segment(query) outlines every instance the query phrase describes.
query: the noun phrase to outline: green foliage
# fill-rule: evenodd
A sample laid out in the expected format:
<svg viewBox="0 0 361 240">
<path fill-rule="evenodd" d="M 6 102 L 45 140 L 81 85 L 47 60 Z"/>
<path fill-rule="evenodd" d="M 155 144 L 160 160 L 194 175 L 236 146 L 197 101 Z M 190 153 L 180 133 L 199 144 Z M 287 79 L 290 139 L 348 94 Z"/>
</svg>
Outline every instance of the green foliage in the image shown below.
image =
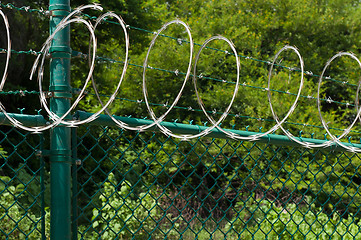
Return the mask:
<svg viewBox="0 0 361 240">
<path fill-rule="evenodd" d="M 0 219 L 2 223 L 0 227 L 0 234 L 10 240 L 11 239 L 17 240 L 18 239 L 41 239 L 41 218 L 35 214 L 24 205 L 18 200 L 29 194 L 24 194 L 25 188 L 24 184 L 19 184 L 15 186 L 10 184 L 11 182 L 9 177 L 2 176 L 0 182 Z M 46 223 L 46 237 L 49 238 L 50 232 L 50 215 L 49 211 L 46 211 L 45 219 Z"/>
<path fill-rule="evenodd" d="M 7 157 L 7 153 L 4 149 L 4 148 L 0 146 L 0 157 L 5 158 Z"/>
<path fill-rule="evenodd" d="M 309 208 L 306 206 L 298 206 L 295 204 L 289 204 L 284 208 L 275 206 L 275 204 L 267 200 L 259 200 L 249 205 L 237 204 L 238 213 L 231 223 L 227 223 L 226 230 L 230 232 L 236 232 L 240 235 L 242 239 L 267 239 L 330 239 L 357 239 L 361 237 L 359 228 L 360 220 L 349 214 L 348 218 L 342 218 L 337 212 L 330 216 L 322 212 L 322 208 L 317 208 L 313 205 Z"/>
<path fill-rule="evenodd" d="M 108 177 L 108 181 L 104 183 L 101 195 L 99 197 L 102 203 L 100 208 L 93 210 L 92 228 L 94 229 L 94 232 L 87 232 L 86 239 L 96 239 L 100 236 L 105 239 L 115 239 L 116 236 L 121 239 L 140 239 L 149 238 L 155 230 L 157 224 L 156 220 L 157 216 L 156 211 L 156 201 L 150 192 L 136 196 L 133 195 L 131 186 L 129 182 L 125 181 L 118 185 L 113 173 L 110 173 Z"/>
</svg>

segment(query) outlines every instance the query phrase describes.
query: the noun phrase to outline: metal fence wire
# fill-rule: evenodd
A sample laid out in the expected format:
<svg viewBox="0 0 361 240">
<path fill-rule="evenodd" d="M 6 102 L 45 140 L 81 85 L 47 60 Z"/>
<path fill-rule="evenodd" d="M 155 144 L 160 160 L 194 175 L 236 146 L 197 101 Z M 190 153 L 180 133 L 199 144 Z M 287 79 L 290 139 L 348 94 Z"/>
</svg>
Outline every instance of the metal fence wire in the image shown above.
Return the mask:
<svg viewBox="0 0 361 240">
<path fill-rule="evenodd" d="M 143 133 L 127 132 L 111 127 L 88 126 L 79 128 L 78 142 L 77 189 L 75 196 L 78 228 L 78 237 L 82 239 L 251 239 L 354 239 L 361 238 L 359 225 L 361 197 L 359 193 L 360 176 L 358 172 L 361 160 L 357 154 L 352 153 L 279 146 L 265 143 L 243 142 L 226 139 L 204 138 L 188 141 L 181 141 L 156 133 Z"/>
<path fill-rule="evenodd" d="M 1 82 L 0 94 L 5 96 L 39 94 L 43 108 L 47 101 L 46 97 L 51 98 L 47 112 L 32 116 L 23 114 L 24 108 L 20 109 L 20 114 L 7 113 L 1 103 L 0 124 L 0 239 L 91 239 L 182 239 L 186 240 L 233 239 L 361 239 L 360 156 L 354 152 L 361 150 L 361 144 L 351 143 L 351 136 L 358 136 L 360 132 L 350 132 L 358 117 L 345 131 L 341 128 L 342 137 L 349 136 L 349 143 L 341 143 L 334 140 L 340 136 L 331 136 L 326 122 L 322 121 L 323 126 L 308 125 L 304 123 L 291 123 L 297 126 L 316 127 L 329 133 L 328 139 L 304 138 L 301 130 L 298 137 L 287 137 L 287 131 L 282 128 L 284 135 L 274 134 L 284 121 L 234 114 L 237 119 L 250 119 L 260 121 L 272 121 L 277 125 L 266 134 L 259 129 L 259 133 L 230 129 L 223 132 L 216 128 L 221 122 L 213 124 L 214 128 L 198 139 L 185 138 L 208 129 L 205 125 L 180 124 L 162 121 L 158 125 L 148 129 L 139 128 L 127 131 L 124 126 L 138 127 L 153 123 L 149 120 L 122 116 L 104 115 L 78 111 L 71 116 L 71 98 L 78 93 L 78 101 L 86 94 L 98 96 L 92 92 L 80 91 L 70 86 L 70 58 L 75 57 L 88 58 L 87 54 L 70 50 L 70 28 L 57 28 L 58 24 L 65 26 L 62 19 L 72 14 L 72 22 L 87 22 L 76 16 L 83 10 L 71 11 L 69 0 L 50 0 L 48 10 L 39 10 L 0 3 L 2 8 L 50 17 L 50 30 L 53 34 L 41 52 L 12 50 L 9 43 L 7 49 L 0 49 L 10 59 L 10 51 L 14 54 L 41 55 L 50 57 L 49 92 L 26 90 L 2 91 L 5 80 Z M 234 48 L 234 55 L 244 59 L 276 67 L 301 74 L 341 83 L 330 77 L 315 75 L 311 72 L 284 66 L 276 63 L 277 57 L 271 62 L 237 54 Z M 250 85 L 243 83 L 207 77 L 200 74 L 199 78 L 228 83 L 238 86 L 295 96 L 295 93 Z M 154 35 L 151 47 L 158 36 L 166 37 L 177 41 L 179 45 L 191 42 L 161 34 L 162 29 L 156 32 L 120 23 L 126 29 L 131 29 Z M 183 77 L 186 73 L 149 66 L 145 60 L 144 65 L 127 62 L 123 64 L 143 69 L 151 69 Z M 338 102 L 328 98 L 301 95 L 299 90 L 297 98 L 355 107 L 351 103 Z M 174 105 L 175 110 L 222 115 L 221 120 L 230 114 L 229 109 L 224 113 L 209 111 Z M 123 101 L 171 108 L 168 103 L 151 103 L 137 99 L 116 98 Z M 98 61 L 123 63 L 117 60 L 94 55 Z M 182 139 L 170 136 L 168 130 L 177 134 L 188 134 Z M 276 56 L 289 48 L 299 55 L 297 48 L 285 46 Z M 337 53 L 334 58 L 346 55 L 355 59 L 351 53 Z M 166 24 L 183 24 L 188 32 L 187 24 L 176 20 Z M 99 9 L 100 5 L 86 5 L 81 8 Z M 121 119 L 122 127 L 116 126 L 114 119 Z M 83 14 L 84 18 L 95 20 L 99 18 Z M 43 76 L 43 67 L 39 66 L 38 76 Z M 8 31 L 7 17 L 1 15 Z M 212 48 L 217 52 L 231 54 L 227 51 Z M 104 14 L 102 20 L 114 24 L 118 23 L 106 19 Z M 91 24 L 87 27 L 94 33 L 95 26 Z M 117 96 L 102 96 L 114 101 Z M 67 116 L 62 120 L 54 115 Z M 234 141 L 233 136 L 244 137 Z M 226 40 L 219 36 L 211 39 Z M 343 85 L 352 85 L 344 80 Z M 297 100 L 291 109 L 296 109 Z M 5 67 L 4 79 L 8 73 Z"/>
<path fill-rule="evenodd" d="M 48 181 L 46 178 L 44 160 L 37 153 L 43 148 L 43 134 L 35 135 L 21 131 L 12 127 L 1 126 L 0 133 L 0 223 L 0 239 L 45 239 L 48 234 L 45 234 L 45 227 L 48 223 L 46 221 L 47 216 L 45 210 L 49 206 L 45 199 L 49 199 L 49 189 L 45 190 Z"/>
<path fill-rule="evenodd" d="M 360 211 L 361 197 L 359 193 L 361 178 L 359 173 L 360 161 L 358 154 L 330 149 L 310 149 L 275 144 L 268 142 L 235 141 L 230 139 L 205 137 L 189 141 L 183 141 L 155 132 L 141 132 L 125 131 L 117 127 L 97 123 L 73 129 L 72 154 L 72 239 L 280 239 L 360 239 Z M 1 166 L 0 201 L 1 239 L 48 239 L 50 235 L 50 223 L 49 169 L 44 143 L 48 142 L 46 134 L 29 134 L 12 127 L 1 126 Z M 178 124 L 179 129 L 189 125 Z"/>
</svg>

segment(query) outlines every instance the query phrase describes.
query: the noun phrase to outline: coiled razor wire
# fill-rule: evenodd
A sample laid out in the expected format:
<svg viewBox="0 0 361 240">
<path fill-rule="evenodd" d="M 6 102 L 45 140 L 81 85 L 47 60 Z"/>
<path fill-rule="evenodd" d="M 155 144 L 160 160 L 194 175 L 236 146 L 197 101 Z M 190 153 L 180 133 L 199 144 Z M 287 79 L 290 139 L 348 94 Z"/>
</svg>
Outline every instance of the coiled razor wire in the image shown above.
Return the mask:
<svg viewBox="0 0 361 240">
<path fill-rule="evenodd" d="M 271 111 L 276 124 L 265 132 L 255 134 L 247 137 L 222 129 L 220 125 L 225 118 L 229 115 L 239 89 L 240 67 L 239 56 L 233 43 L 228 39 L 222 36 L 214 36 L 206 40 L 201 46 L 194 60 L 193 75 L 193 83 L 198 103 L 202 111 L 212 125 L 199 133 L 191 135 L 179 135 L 175 134 L 169 129 L 163 126 L 162 123 L 166 117 L 177 104 L 181 97 L 192 70 L 192 64 L 194 45 L 192 38 L 191 31 L 188 25 L 180 20 L 173 20 L 163 25 L 154 35 L 147 52 L 143 65 L 143 91 L 146 107 L 153 121 L 150 125 L 144 125 L 133 127 L 117 119 L 109 112 L 108 108 L 116 98 L 126 74 L 128 65 L 129 45 L 129 36 L 127 30 L 127 26 L 120 16 L 111 12 L 106 13 L 97 18 L 94 25 L 78 16 L 86 9 L 91 9 L 99 11 L 103 10 L 101 6 L 97 4 L 89 4 L 75 9 L 57 25 L 56 30 L 48 37 L 34 62 L 31 73 L 30 80 L 37 73 L 40 103 L 49 116 L 50 122 L 43 126 L 33 127 L 28 127 L 9 115 L 6 111 L 4 106 L 0 101 L 0 109 L 6 117 L 14 126 L 24 130 L 36 133 L 50 129 L 62 124 L 69 127 L 74 127 L 94 121 L 101 113 L 105 112 L 120 128 L 135 131 L 144 131 L 155 126 L 165 135 L 186 140 L 206 136 L 216 128 L 232 139 L 253 141 L 272 133 L 279 129 L 291 140 L 307 148 L 312 148 L 329 147 L 332 145 L 339 145 L 351 152 L 361 152 L 361 149 L 343 144 L 340 140 L 349 134 L 352 128 L 360 118 L 361 110 L 358 106 L 359 93 L 361 81 L 358 82 L 355 103 L 357 112 L 356 116 L 352 123 L 345 129 L 341 135 L 336 137 L 331 133 L 329 128 L 322 115 L 320 94 L 321 90 L 322 80 L 327 69 L 330 65 L 332 61 L 339 57 L 346 56 L 350 57 L 358 63 L 361 69 L 361 62 L 354 54 L 346 52 L 340 52 L 333 56 L 326 64 L 319 79 L 317 97 L 317 105 L 320 119 L 323 127 L 331 139 L 321 144 L 315 144 L 302 141 L 295 137 L 287 130 L 282 125 L 295 110 L 304 84 L 304 63 L 301 55 L 297 48 L 290 46 L 286 46 L 279 50 L 270 66 L 268 78 L 267 96 Z M 62 116 L 58 116 L 50 110 L 47 104 L 46 95 L 42 88 L 44 65 L 46 57 L 49 53 L 53 39 L 57 33 L 72 23 L 77 23 L 84 24 L 88 30 L 90 34 L 89 52 L 88 56 L 89 64 L 89 70 L 83 86 L 80 90 L 78 95 L 69 109 Z M 152 49 L 157 39 L 166 28 L 173 24 L 184 26 L 189 38 L 189 59 L 187 71 L 184 78 L 183 83 L 176 97 L 165 113 L 158 117 L 155 114 L 148 99 L 146 70 L 149 68 L 148 63 L 148 59 Z M 199 60 L 202 50 L 212 41 L 218 40 L 225 41 L 231 48 L 236 60 L 237 70 L 234 90 L 230 102 L 221 116 L 216 121 L 207 111 L 198 92 L 197 81 L 199 77 L 196 73 Z M 93 76 L 97 50 L 97 43 L 95 31 L 98 25 L 109 18 L 115 18 L 121 27 L 124 34 L 125 42 L 125 57 L 123 63 L 123 69 L 115 90 L 106 103 L 102 101 Z M 295 52 L 299 60 L 301 77 L 297 94 L 291 107 L 283 118 L 280 120 L 272 105 L 271 86 L 272 73 L 277 60 L 281 53 L 290 50 Z M 101 109 L 86 119 L 82 120 L 64 120 L 67 115 L 76 107 L 85 95 L 87 86 L 91 80 L 97 98 L 102 106 Z M 11 55 L 11 39 L 9 29 L 9 25 L 6 15 L 0 10 L 0 15 L 5 24 L 7 39 L 6 60 L 3 75 L 0 84 L 0 91 L 3 91 L 7 75 L 9 62 Z"/>
</svg>

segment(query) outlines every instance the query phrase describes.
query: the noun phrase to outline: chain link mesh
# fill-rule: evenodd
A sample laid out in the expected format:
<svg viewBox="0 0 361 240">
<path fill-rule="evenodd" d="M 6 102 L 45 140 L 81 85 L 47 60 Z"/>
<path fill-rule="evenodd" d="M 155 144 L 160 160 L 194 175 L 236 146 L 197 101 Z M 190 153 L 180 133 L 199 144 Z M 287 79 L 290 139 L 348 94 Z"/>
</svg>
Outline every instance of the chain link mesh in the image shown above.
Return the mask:
<svg viewBox="0 0 361 240">
<path fill-rule="evenodd" d="M 181 141 L 153 132 L 128 132 L 115 127 L 83 126 L 72 132 L 78 138 L 73 144 L 74 155 L 73 176 L 73 223 L 74 239 L 273 239 L 361 239 L 359 226 L 361 197 L 359 193 L 360 176 L 359 171 L 361 161 L 358 155 L 353 153 L 279 146 L 268 143 L 243 142 L 225 139 L 203 138 L 190 141 Z M 11 127 L 2 126 L 0 130 L 1 177 L 0 182 L 0 236 L 5 239 L 45 239 L 49 237 L 49 207 L 48 168 L 39 151 L 43 149 L 44 136 L 25 133 Z"/>
<path fill-rule="evenodd" d="M 93 126 L 78 128 L 77 154 L 82 164 L 77 166 L 77 207 L 78 239 L 258 239 L 356 239 L 361 238 L 359 226 L 361 197 L 359 193 L 361 178 L 359 173 L 360 159 L 357 154 L 344 152 L 287 147 L 261 143 L 205 138 L 185 142 L 170 138 L 158 133 L 149 133 L 125 132 L 118 128 Z"/>
<path fill-rule="evenodd" d="M 41 150 L 43 146 L 43 136 L 29 134 L 11 127 L 1 126 L 0 131 L 0 226 L 0 239 L 45 239 L 49 235 L 45 230 L 46 221 L 45 220 L 48 215 L 46 212 L 46 199 L 49 199 L 48 189 L 45 191 L 46 183 L 45 163 L 42 158 L 37 156 L 37 152 Z"/>
</svg>

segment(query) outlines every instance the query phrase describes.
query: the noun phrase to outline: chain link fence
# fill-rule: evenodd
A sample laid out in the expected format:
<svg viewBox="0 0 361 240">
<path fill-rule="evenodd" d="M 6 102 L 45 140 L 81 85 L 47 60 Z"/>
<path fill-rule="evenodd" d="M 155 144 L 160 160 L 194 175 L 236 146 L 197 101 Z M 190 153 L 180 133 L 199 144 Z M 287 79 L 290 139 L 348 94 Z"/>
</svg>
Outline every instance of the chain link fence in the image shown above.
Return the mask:
<svg viewBox="0 0 361 240">
<path fill-rule="evenodd" d="M 202 138 L 191 141 L 182 141 L 154 132 L 138 132 L 124 131 L 116 127 L 90 125 L 73 129 L 73 154 L 72 209 L 73 239 L 278 239 L 357 239 L 361 237 L 359 226 L 361 197 L 359 191 L 361 177 L 359 173 L 360 159 L 357 154 L 324 149 L 318 150 L 276 145 L 272 143 L 244 142 L 220 138 Z M 2 224 L 0 228 L 2 239 L 49 239 L 49 187 L 47 158 L 42 157 L 46 135 L 24 133 L 12 127 L 1 126 L 1 151 L 0 216 Z"/>
<path fill-rule="evenodd" d="M 225 139 L 205 138 L 189 141 L 181 141 L 166 137 L 162 134 L 125 132 L 117 128 L 93 126 L 78 128 L 78 157 L 81 162 L 77 167 L 77 207 L 78 237 L 85 239 L 276 239 L 356 239 L 361 237 L 359 231 L 360 203 L 359 184 L 361 180 L 359 173 L 360 159 L 357 154 L 352 153 L 278 146 L 265 143 L 243 142 Z"/>
<path fill-rule="evenodd" d="M 49 235 L 45 233 L 46 226 L 50 224 L 45 210 L 49 207 L 49 189 L 46 189 L 48 182 L 44 159 L 37 154 L 43 147 L 43 135 L 35 135 L 21 131 L 13 127 L 1 126 L 0 131 L 0 223 L 0 233 L 1 239 L 45 239 Z"/>
</svg>

